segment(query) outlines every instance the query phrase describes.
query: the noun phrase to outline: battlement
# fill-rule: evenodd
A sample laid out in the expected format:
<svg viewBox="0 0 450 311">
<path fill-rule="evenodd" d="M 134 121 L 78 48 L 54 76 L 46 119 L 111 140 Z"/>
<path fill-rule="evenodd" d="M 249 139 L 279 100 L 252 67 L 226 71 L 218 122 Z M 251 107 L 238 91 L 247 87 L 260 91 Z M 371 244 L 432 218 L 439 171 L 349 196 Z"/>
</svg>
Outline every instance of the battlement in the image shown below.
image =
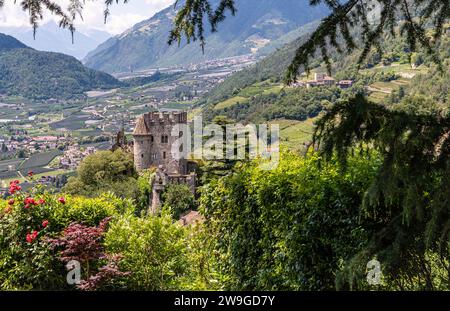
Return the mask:
<svg viewBox="0 0 450 311">
<path fill-rule="evenodd" d="M 156 124 L 186 124 L 187 122 L 187 112 L 151 112 L 144 114 L 144 116 L 145 120 L 149 126 Z"/>
</svg>

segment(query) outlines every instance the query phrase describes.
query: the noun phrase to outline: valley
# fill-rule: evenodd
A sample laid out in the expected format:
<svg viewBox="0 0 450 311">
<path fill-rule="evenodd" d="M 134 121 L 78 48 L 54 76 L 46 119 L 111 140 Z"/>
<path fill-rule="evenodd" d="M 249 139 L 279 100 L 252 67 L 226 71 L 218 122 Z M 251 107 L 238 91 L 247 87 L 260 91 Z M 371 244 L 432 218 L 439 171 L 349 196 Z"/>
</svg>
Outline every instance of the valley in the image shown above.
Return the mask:
<svg viewBox="0 0 450 311">
<path fill-rule="evenodd" d="M 57 99 L 39 100 L 16 96 L 0 95 L 0 147 L 4 146 L 0 158 L 0 188 L 6 189 L 9 182 L 16 179 L 24 181 L 28 171 L 32 171 L 46 183 L 53 181 L 53 177 L 72 174 L 78 165 L 67 166 L 61 163 L 61 157 L 70 149 L 79 154 L 80 159 L 87 148 L 94 148 L 94 151 L 110 149 L 117 133 L 123 128 L 128 136 L 132 133 L 137 117 L 146 112 L 156 110 L 164 111 L 187 110 L 191 117 L 200 111 L 194 107 L 202 96 L 233 73 L 255 63 L 256 59 L 251 54 L 223 59 L 212 60 L 207 63 L 182 67 L 151 69 L 129 73 L 120 73 L 116 75 L 125 85 L 137 84 L 137 86 L 127 86 L 106 90 L 94 90 L 86 92 L 83 99 Z"/>
</svg>

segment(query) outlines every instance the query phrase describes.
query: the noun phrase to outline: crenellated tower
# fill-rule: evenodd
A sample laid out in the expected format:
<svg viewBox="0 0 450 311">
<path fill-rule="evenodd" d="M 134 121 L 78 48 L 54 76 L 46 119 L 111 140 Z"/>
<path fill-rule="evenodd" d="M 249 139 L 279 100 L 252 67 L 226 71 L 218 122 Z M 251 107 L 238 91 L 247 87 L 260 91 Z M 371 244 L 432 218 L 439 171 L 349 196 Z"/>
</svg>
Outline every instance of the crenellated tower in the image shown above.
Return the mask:
<svg viewBox="0 0 450 311">
<path fill-rule="evenodd" d="M 134 139 L 134 161 L 137 172 L 152 167 L 163 167 L 168 174 L 179 175 L 187 174 L 187 159 L 176 159 L 172 156 L 171 149 L 174 142 L 185 134 L 181 131 L 175 135 L 171 135 L 175 125 L 180 124 L 187 124 L 187 112 L 149 112 L 138 117 L 133 135 Z"/>
</svg>

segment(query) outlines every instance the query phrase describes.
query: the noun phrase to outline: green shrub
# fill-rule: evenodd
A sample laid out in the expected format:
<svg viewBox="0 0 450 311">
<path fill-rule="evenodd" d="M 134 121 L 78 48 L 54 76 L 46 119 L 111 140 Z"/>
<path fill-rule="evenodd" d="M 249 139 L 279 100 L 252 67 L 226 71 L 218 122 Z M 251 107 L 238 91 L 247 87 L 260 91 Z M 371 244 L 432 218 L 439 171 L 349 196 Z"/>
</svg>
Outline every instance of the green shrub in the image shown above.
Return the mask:
<svg viewBox="0 0 450 311">
<path fill-rule="evenodd" d="M 371 180 L 377 161 L 364 159 L 352 161 L 350 171 L 342 175 L 336 163 L 319 168 L 317 155 L 305 158 L 289 153 L 282 153 L 278 167 L 269 171 L 261 169 L 256 161 L 226 177 L 212 182 L 202 190 L 201 209 L 206 216 L 206 224 L 210 233 L 210 239 L 214 241 L 217 258 L 226 289 L 239 290 L 330 290 L 335 288 L 335 275 L 341 268 L 343 262 L 350 258 L 364 246 L 368 238 L 361 218 L 360 207 L 363 194 Z"/>
<path fill-rule="evenodd" d="M 177 223 L 174 224 L 170 214 L 165 211 L 159 217 L 151 216 L 140 218 L 130 214 L 119 218 L 112 222 L 105 238 L 105 244 L 107 252 L 112 253 L 120 253 L 122 257 L 120 264 L 121 271 L 129 271 L 132 273 L 127 278 L 126 282 L 128 290 L 176 290 L 181 288 L 183 278 L 189 277 L 189 265 L 194 264 L 189 262 L 188 257 L 186 244 L 187 240 L 187 230 Z"/>
<path fill-rule="evenodd" d="M 8 200 L 0 200 L 0 289 L 6 290 L 21 289 L 58 290 L 67 288 L 65 268 L 47 242 L 47 238 L 55 237 L 72 222 L 76 222 L 95 227 L 103 219 L 110 216 L 117 216 L 123 213 L 130 213 L 134 212 L 134 207 L 129 200 L 123 200 L 111 195 L 104 195 L 98 198 L 90 199 L 68 196 L 60 200 L 57 196 L 42 193 L 38 190 L 33 190 L 31 195 L 34 201 L 25 208 L 26 194 L 19 192 L 13 196 L 14 204 L 9 204 Z M 36 237 L 27 242 L 27 237 L 31 236 L 34 231 L 38 232 Z"/>
<path fill-rule="evenodd" d="M 179 219 L 182 214 L 189 210 L 195 209 L 195 198 L 187 185 L 183 184 L 169 184 L 166 188 L 162 195 L 162 197 L 164 208 L 168 209 L 172 212 L 174 219 Z"/>
</svg>

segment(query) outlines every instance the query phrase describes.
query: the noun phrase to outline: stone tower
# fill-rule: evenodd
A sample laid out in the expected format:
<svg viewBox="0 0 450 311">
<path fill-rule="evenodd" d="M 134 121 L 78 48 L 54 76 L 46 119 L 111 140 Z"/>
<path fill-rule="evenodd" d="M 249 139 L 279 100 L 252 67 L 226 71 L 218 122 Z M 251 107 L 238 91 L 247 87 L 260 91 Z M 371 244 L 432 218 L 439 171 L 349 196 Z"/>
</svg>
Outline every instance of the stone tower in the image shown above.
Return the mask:
<svg viewBox="0 0 450 311">
<path fill-rule="evenodd" d="M 172 156 L 171 149 L 174 142 L 185 134 L 181 131 L 174 136 L 171 135 L 173 127 L 178 124 L 187 124 L 187 112 L 149 112 L 138 117 L 133 135 L 134 139 L 134 161 L 137 172 L 152 167 L 163 167 L 168 174 L 177 175 L 183 175 L 187 174 L 187 159 L 176 159 Z"/>
</svg>

